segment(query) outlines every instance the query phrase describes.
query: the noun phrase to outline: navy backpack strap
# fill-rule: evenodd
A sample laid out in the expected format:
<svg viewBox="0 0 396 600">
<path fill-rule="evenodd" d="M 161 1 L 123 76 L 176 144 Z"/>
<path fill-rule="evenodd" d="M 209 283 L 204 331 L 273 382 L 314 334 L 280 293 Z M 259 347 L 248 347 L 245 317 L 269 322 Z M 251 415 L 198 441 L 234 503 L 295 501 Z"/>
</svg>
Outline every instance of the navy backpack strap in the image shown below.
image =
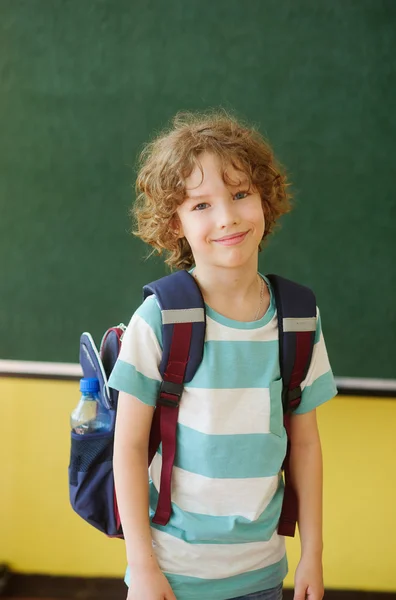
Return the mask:
<svg viewBox="0 0 396 600">
<path fill-rule="evenodd" d="M 144 298 L 154 294 L 160 307 L 162 316 L 163 354 L 160 369 L 161 375 L 165 372 L 168 362 L 170 349 L 175 325 L 185 323 L 192 323 L 192 338 L 191 351 L 184 381 L 190 382 L 202 360 L 205 334 L 205 316 L 204 301 L 200 290 L 194 278 L 186 271 L 178 271 L 143 287 Z"/>
<path fill-rule="evenodd" d="M 183 391 L 184 383 L 192 379 L 202 359 L 205 335 L 205 317 L 204 302 L 198 286 L 193 277 L 187 271 L 180 271 L 152 283 L 144 287 L 144 298 L 154 293 L 160 307 L 162 318 L 163 352 L 160 370 L 163 379 L 153 418 L 149 444 L 149 465 L 162 441 L 162 465 L 159 495 L 156 512 L 152 520 L 156 524 L 165 525 L 169 520 L 171 512 L 171 480 L 176 448 L 176 434 L 180 400 Z"/>
<path fill-rule="evenodd" d="M 279 345 L 280 367 L 283 384 L 282 399 L 284 418 L 284 424 L 288 438 L 286 455 L 283 466 L 285 477 L 285 490 L 283 504 L 278 529 L 280 535 L 294 536 L 298 512 L 297 496 L 291 482 L 289 463 L 290 455 L 290 413 L 299 406 L 301 399 L 301 383 L 306 377 L 312 357 L 316 331 L 316 299 L 314 293 L 308 288 L 276 275 L 267 275 L 274 292 L 277 309 L 279 337 Z"/>
</svg>

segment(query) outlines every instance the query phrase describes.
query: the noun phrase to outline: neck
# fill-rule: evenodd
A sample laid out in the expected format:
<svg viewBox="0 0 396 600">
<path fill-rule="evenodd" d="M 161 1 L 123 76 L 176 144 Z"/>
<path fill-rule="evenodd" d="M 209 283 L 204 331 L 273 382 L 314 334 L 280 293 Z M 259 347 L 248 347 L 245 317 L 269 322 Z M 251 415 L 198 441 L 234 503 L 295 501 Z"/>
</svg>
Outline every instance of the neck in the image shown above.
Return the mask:
<svg viewBox="0 0 396 600">
<path fill-rule="evenodd" d="M 235 301 L 238 298 L 242 300 L 248 295 L 252 287 L 257 287 L 257 273 L 258 265 L 256 260 L 256 264 L 250 267 L 238 268 L 225 268 L 207 267 L 203 268 L 197 265 L 193 273 L 200 286 L 202 293 L 208 296 L 223 296 L 229 299 L 231 293 Z"/>
<path fill-rule="evenodd" d="M 251 268 L 235 269 L 227 268 L 199 268 L 198 264 L 193 273 L 194 277 L 198 283 L 206 303 L 217 312 L 234 320 L 247 321 L 252 321 L 262 316 L 268 307 L 268 298 L 262 296 L 268 288 L 263 291 L 261 278 L 257 274 L 257 263 Z"/>
</svg>

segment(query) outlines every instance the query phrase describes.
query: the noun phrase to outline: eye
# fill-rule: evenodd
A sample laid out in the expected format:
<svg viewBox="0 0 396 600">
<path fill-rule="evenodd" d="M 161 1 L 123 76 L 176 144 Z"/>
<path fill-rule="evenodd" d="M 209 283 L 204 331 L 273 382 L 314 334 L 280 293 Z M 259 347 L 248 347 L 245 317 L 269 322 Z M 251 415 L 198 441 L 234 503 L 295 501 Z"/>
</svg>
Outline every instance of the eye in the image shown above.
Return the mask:
<svg viewBox="0 0 396 600">
<path fill-rule="evenodd" d="M 234 195 L 234 198 L 238 200 L 241 199 L 246 198 L 248 196 L 248 192 L 246 191 L 241 191 L 243 190 L 239 191 Z M 238 197 L 239 195 L 243 195 L 243 197 Z"/>
<path fill-rule="evenodd" d="M 191 210 L 196 211 L 201 211 L 205 209 L 208 205 L 207 203 L 199 203 Z"/>
</svg>

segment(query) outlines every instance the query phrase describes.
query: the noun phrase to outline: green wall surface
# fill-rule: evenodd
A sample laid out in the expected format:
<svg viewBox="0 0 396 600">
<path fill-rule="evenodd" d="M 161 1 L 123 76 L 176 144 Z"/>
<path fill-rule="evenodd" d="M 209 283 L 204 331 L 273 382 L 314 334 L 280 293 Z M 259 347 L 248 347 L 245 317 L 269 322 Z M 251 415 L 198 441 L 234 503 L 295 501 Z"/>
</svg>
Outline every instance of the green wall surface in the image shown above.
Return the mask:
<svg viewBox="0 0 396 600">
<path fill-rule="evenodd" d="M 224 107 L 258 126 L 271 142 L 279 159 L 288 169 L 296 201 L 295 211 L 283 218 L 281 227 L 260 256 L 261 272 L 276 272 L 314 288 L 321 311 L 324 331 L 333 370 L 337 376 L 395 378 L 395 261 L 394 224 L 396 215 L 394 149 L 396 129 L 395 97 L 396 3 L 392 0 L 308 0 L 192 1 L 170 0 L 166 3 L 144 0 L 0 0 L 0 245 L 1 267 L 0 320 L 0 358 L 49 361 L 78 362 L 79 334 L 90 330 L 98 342 L 105 328 L 119 321 L 127 322 L 141 300 L 141 285 L 166 273 L 160 259 L 145 260 L 147 248 L 130 234 L 129 208 L 132 203 L 136 158 L 142 147 L 179 110 Z"/>
</svg>

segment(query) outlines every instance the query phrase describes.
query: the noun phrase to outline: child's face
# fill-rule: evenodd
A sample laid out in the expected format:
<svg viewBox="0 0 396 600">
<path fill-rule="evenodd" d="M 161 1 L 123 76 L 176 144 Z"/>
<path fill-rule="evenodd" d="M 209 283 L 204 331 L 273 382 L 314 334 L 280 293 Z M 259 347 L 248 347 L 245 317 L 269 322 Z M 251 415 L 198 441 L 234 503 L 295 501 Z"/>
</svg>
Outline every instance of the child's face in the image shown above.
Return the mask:
<svg viewBox="0 0 396 600">
<path fill-rule="evenodd" d="M 196 166 L 186 181 L 187 197 L 177 210 L 180 223 L 180 237 L 186 237 L 190 245 L 197 266 L 210 266 L 236 268 L 252 264 L 257 269 L 258 247 L 264 234 L 265 224 L 262 202 L 259 192 L 249 189 L 249 181 L 245 174 L 237 170 L 231 165 L 226 169 L 227 180 L 233 184 L 223 182 L 220 158 L 206 151 L 200 155 L 199 159 L 203 172 L 203 180 L 201 170 Z"/>
</svg>

